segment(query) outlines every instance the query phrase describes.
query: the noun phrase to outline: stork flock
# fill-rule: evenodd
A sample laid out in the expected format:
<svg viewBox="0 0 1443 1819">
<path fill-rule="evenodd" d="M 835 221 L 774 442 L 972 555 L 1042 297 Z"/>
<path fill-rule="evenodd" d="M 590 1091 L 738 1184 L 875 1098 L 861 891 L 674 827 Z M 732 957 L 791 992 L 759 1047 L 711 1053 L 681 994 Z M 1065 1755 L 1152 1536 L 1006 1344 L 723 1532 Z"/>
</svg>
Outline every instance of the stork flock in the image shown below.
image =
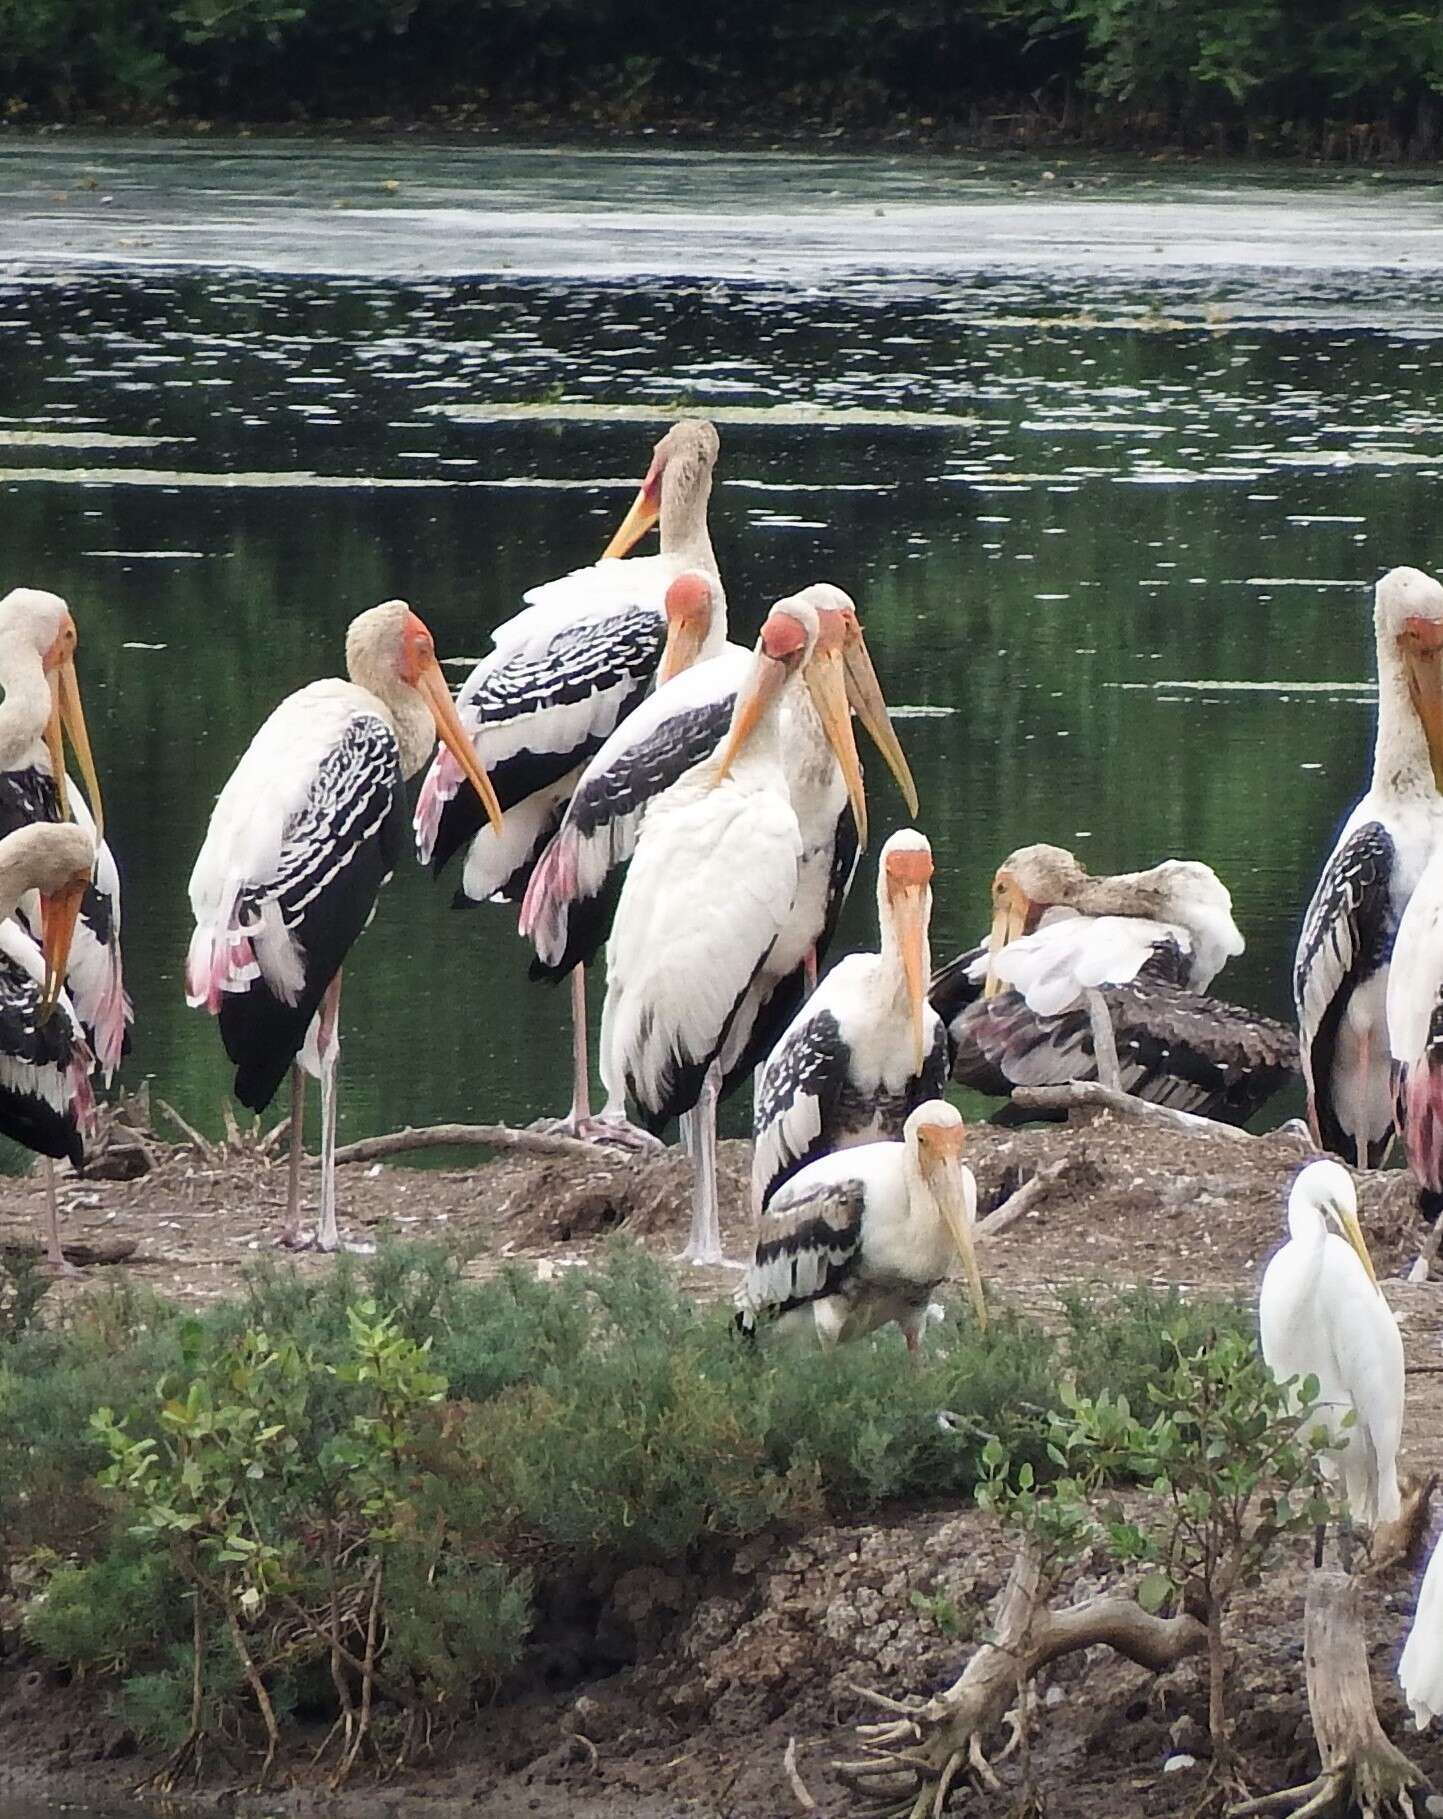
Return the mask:
<svg viewBox="0 0 1443 1819">
<path fill-rule="evenodd" d="M 408 844 L 436 874 L 460 857 L 460 901 L 512 903 L 538 978 L 570 981 L 572 1104 L 552 1128 L 583 1140 L 646 1148 L 677 1118 L 694 1167 L 688 1260 L 721 1263 L 715 1119 L 719 1099 L 752 1081 L 756 1247 L 737 1299 L 742 1328 L 803 1326 L 829 1343 L 894 1319 L 915 1346 L 933 1289 L 955 1257 L 985 1319 L 973 1237 L 976 1195 L 947 1081 L 1006 1097 L 1019 1087 L 1095 1079 L 1156 1103 L 1241 1124 L 1301 1069 L 1319 1145 L 1369 1167 L 1400 1132 L 1430 1213 L 1443 1199 L 1443 586 L 1417 570 L 1395 569 L 1377 584 L 1379 715 L 1373 780 L 1326 865 L 1302 931 L 1295 977 L 1299 1032 L 1208 995 L 1214 976 L 1243 946 L 1226 887 L 1208 865 L 1180 858 L 1114 876 L 1092 876 L 1063 848 L 1018 847 L 996 869 L 989 935 L 933 974 L 928 942 L 934 864 L 926 835 L 907 827 L 883 844 L 875 871 L 880 948 L 824 967 L 869 831 L 857 722 L 882 755 L 914 817 L 918 800 L 851 597 L 821 581 L 774 601 L 752 648 L 727 641 L 727 600 L 707 524 L 719 438 L 710 422 L 684 418 L 663 434 L 627 515 L 597 562 L 532 590 L 452 700 L 425 624 L 400 600 L 360 613 L 346 637 L 347 679 L 312 682 L 276 707 L 221 790 L 189 884 L 195 926 L 185 968 L 188 1003 L 216 1016 L 240 1103 L 261 1111 L 290 1079 L 291 1159 L 286 1236 L 298 1242 L 305 1078 L 321 1087 L 320 1249 L 339 1246 L 334 1161 L 341 969 Z M 82 1158 L 96 1070 L 108 1082 L 126 1047 L 131 1014 L 120 965 L 120 895 L 75 676 L 76 625 L 57 595 L 17 588 L 0 605 L 0 1127 L 46 1157 Z M 606 1100 L 593 1114 L 586 1016 L 587 974 L 605 950 L 599 1065 Z M 64 1268 L 52 1180 L 47 1201 L 47 1261 Z M 66 778 L 63 741 L 68 732 L 86 790 Z M 655 525 L 658 554 L 629 555 Z M 425 770 L 411 816 L 405 784 Z"/>
</svg>

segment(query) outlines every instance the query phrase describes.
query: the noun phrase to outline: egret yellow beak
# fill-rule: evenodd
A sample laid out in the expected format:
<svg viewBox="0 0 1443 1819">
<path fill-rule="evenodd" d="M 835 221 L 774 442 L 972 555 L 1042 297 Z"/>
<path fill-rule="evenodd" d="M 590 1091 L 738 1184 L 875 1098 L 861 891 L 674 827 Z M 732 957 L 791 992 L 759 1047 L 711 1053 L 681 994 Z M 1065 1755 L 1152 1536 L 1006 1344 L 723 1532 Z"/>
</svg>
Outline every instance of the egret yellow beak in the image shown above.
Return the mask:
<svg viewBox="0 0 1443 1819">
<path fill-rule="evenodd" d="M 1362 1228 L 1355 1212 L 1350 1209 L 1336 1208 L 1336 1213 L 1344 1237 L 1357 1254 L 1373 1284 L 1377 1286 L 1378 1280 Z"/>
</svg>

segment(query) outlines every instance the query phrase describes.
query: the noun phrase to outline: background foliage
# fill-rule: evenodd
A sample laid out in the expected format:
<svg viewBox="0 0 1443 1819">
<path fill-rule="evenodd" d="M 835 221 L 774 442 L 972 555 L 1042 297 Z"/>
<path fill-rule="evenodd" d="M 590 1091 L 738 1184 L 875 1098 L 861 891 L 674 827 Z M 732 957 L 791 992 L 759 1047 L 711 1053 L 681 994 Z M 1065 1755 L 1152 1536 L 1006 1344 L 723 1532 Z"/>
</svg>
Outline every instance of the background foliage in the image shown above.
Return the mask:
<svg viewBox="0 0 1443 1819">
<path fill-rule="evenodd" d="M 1443 15 L 1405 0 L 906 0 L 887 6 L 860 0 L 733 0 L 725 7 L 679 9 L 660 0 L 0 0 L 0 90 L 15 115 L 141 117 L 168 109 L 251 121 L 444 110 L 579 112 L 611 122 L 721 110 L 733 122 L 750 110 L 798 123 L 826 118 L 880 126 L 903 112 L 1023 139 L 1043 125 L 1082 135 L 1181 137 L 1213 144 L 1306 143 L 1336 153 L 1435 150 L 1435 99 L 1443 82 Z"/>
</svg>

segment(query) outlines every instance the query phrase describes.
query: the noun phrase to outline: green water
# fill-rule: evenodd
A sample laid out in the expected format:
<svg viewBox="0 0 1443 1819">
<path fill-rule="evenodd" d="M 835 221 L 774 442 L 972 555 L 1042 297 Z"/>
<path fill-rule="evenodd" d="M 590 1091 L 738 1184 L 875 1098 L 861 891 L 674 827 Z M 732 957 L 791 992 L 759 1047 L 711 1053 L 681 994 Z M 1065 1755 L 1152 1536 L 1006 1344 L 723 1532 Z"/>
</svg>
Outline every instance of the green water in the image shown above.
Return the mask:
<svg viewBox="0 0 1443 1819">
<path fill-rule="evenodd" d="M 997 858 L 1024 840 L 1056 840 L 1107 870 L 1183 853 L 1213 863 L 1230 886 L 1249 950 L 1218 982 L 1237 1000 L 1286 1015 L 1288 963 L 1300 914 L 1337 822 L 1363 786 L 1371 729 L 1369 587 L 1388 565 L 1436 566 L 1443 324 L 1437 191 L 1084 171 L 1046 183 L 1039 167 L 471 150 L 6 142 L 0 149 L 0 462 L 5 584 L 45 585 L 69 598 L 81 631 L 80 670 L 126 890 L 126 964 L 138 1022 L 128 1073 L 213 1128 L 228 1081 L 213 1023 L 182 1004 L 187 877 L 214 795 L 262 717 L 286 691 L 339 668 L 345 623 L 362 607 L 401 594 L 428 619 L 443 655 L 476 656 L 527 586 L 595 557 L 645 467 L 656 412 L 718 410 L 724 446 L 712 521 L 739 637 L 750 639 L 769 600 L 822 577 L 854 593 L 914 768 L 939 865 L 934 953 L 977 938 Z M 449 909 L 450 893 L 410 867 L 395 878 L 347 972 L 341 1122 L 346 1134 L 444 1118 L 524 1119 L 565 1108 L 565 995 L 531 986 L 507 911 Z M 871 873 L 862 871 L 842 945 L 871 938 Z M 898 823 L 899 800 L 873 764 L 875 843 Z"/>
</svg>

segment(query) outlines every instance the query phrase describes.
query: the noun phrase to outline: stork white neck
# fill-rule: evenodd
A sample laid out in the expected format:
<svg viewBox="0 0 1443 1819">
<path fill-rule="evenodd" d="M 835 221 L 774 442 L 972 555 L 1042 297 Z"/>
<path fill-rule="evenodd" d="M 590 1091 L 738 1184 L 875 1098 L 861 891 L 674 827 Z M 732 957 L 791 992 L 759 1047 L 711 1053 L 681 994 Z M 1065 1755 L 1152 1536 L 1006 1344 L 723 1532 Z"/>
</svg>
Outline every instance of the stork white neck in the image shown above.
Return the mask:
<svg viewBox="0 0 1443 1819">
<path fill-rule="evenodd" d="M 1377 628 L 1378 713 L 1371 789 L 1400 801 L 1434 802 L 1438 795 L 1423 727 L 1410 696 L 1407 669 L 1394 634 L 1380 623 Z"/>
<path fill-rule="evenodd" d="M 29 643 L 16 639 L 0 641 L 0 685 L 5 693 L 0 705 L 0 768 L 12 771 L 33 760 L 38 750 L 44 756 L 43 739 L 52 704 L 41 653 Z M 42 761 L 48 770 L 48 757 Z"/>
<path fill-rule="evenodd" d="M 680 569 L 697 568 L 715 578 L 720 573 L 709 535 L 707 512 L 712 484 L 711 462 L 687 452 L 670 460 L 662 473 L 658 528 L 660 553 Z M 725 621 L 722 617 L 721 637 L 725 639 Z"/>
</svg>

